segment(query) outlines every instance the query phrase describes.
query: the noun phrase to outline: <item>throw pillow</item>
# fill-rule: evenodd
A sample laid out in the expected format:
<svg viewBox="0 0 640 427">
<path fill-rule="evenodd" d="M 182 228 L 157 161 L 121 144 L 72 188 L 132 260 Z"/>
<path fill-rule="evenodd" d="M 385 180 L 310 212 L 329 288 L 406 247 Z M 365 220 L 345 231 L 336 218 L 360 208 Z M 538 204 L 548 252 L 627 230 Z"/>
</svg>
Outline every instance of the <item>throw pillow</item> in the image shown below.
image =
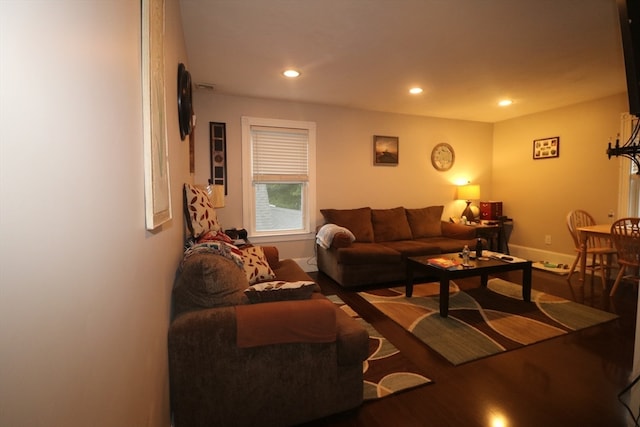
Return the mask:
<svg viewBox="0 0 640 427">
<path fill-rule="evenodd" d="M 215 209 L 212 205 L 206 191 L 185 182 L 184 187 L 185 209 L 185 215 L 188 227 L 194 238 L 197 238 L 210 231 L 215 232 L 221 229 Z"/>
<path fill-rule="evenodd" d="M 372 222 L 376 242 L 394 241 L 403 240 L 412 240 L 412 235 L 403 206 L 391 209 L 372 209 Z"/>
<path fill-rule="evenodd" d="M 332 223 L 348 229 L 353 233 L 358 242 L 374 242 L 374 236 L 371 218 L 371 207 L 363 207 L 365 208 L 351 209 L 322 209 L 321 212 L 326 223 Z"/>
<path fill-rule="evenodd" d="M 244 263 L 244 270 L 250 285 L 275 279 L 275 275 L 268 262 L 263 250 L 261 246 L 251 246 L 241 249 Z"/>
<path fill-rule="evenodd" d="M 270 281 L 252 285 L 244 291 L 251 303 L 271 302 L 276 301 L 310 299 L 313 292 L 315 283 L 307 281 L 286 282 L 284 281 Z"/>
<path fill-rule="evenodd" d="M 406 215 L 414 238 L 437 237 L 442 235 L 441 219 L 444 206 L 433 206 L 419 209 L 406 209 Z"/>
</svg>

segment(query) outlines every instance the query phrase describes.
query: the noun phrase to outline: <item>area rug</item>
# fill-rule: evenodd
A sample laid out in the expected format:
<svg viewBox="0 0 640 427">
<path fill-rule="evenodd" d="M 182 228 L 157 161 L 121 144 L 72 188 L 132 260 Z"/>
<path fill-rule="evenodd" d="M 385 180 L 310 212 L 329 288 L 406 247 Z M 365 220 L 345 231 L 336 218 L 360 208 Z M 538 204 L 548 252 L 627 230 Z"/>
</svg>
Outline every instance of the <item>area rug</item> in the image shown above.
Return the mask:
<svg viewBox="0 0 640 427">
<path fill-rule="evenodd" d="M 617 315 L 599 310 L 548 294 L 532 290 L 532 302 L 527 303 L 522 300 L 522 286 L 497 278 L 489 280 L 486 290 L 480 287 L 463 291 L 452 281 L 450 285 L 450 301 L 449 316 L 443 319 L 439 314 L 439 283 L 415 284 L 412 298 L 406 298 L 404 286 L 358 293 L 374 306 L 453 364 L 457 365 L 499 353 L 515 349 L 615 319 Z"/>
<path fill-rule="evenodd" d="M 370 324 L 362 319 L 353 309 L 347 305 L 336 295 L 329 295 L 328 298 L 365 327 L 369 334 L 369 356 L 363 364 L 364 390 L 364 400 L 371 400 L 380 398 L 423 385 L 430 384 L 432 380 L 422 375 L 421 371 L 399 352 L 397 348 L 392 344 Z"/>
</svg>

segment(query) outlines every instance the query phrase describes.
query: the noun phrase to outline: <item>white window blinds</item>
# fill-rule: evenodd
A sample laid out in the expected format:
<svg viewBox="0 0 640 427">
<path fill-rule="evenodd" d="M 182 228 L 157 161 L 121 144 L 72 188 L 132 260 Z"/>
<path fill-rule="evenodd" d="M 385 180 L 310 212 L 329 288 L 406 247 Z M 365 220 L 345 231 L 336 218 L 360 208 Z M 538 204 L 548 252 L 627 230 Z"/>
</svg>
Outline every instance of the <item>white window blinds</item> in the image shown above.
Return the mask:
<svg viewBox="0 0 640 427">
<path fill-rule="evenodd" d="M 277 128 L 258 126 L 251 126 L 252 168 L 253 182 L 307 182 L 309 178 L 309 135 L 307 129 Z"/>
</svg>

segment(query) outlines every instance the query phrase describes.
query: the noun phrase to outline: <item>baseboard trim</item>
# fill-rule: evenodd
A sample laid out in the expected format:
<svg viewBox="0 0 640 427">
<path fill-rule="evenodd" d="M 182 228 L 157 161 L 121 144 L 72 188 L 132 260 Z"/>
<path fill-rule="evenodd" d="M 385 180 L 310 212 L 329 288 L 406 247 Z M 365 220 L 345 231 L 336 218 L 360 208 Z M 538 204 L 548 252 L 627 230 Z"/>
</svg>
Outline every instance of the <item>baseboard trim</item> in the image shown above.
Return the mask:
<svg viewBox="0 0 640 427">
<path fill-rule="evenodd" d="M 314 255 L 314 257 L 300 258 L 293 258 L 293 259 L 304 271 L 308 273 L 311 272 L 316 272 L 318 271 L 316 258 Z"/>
<path fill-rule="evenodd" d="M 566 264 L 571 265 L 574 261 L 577 254 L 567 254 L 544 250 L 528 247 L 509 244 L 510 253 L 515 256 L 533 261 L 544 261 L 557 264 Z"/>
</svg>

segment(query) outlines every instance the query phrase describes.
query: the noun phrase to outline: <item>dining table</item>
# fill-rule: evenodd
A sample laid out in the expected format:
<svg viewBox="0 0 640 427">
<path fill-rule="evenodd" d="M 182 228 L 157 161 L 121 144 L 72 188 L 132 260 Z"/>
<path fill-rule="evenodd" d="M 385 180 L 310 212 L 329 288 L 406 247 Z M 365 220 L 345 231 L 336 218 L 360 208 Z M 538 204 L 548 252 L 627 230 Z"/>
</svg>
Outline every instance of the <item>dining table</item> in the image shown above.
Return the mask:
<svg viewBox="0 0 640 427">
<path fill-rule="evenodd" d="M 595 224 L 595 225 L 579 227 L 575 228 L 578 230 L 580 238 L 580 265 L 579 280 L 582 284 L 585 280 L 587 259 L 587 242 L 590 237 L 595 237 L 608 239 L 610 242 L 611 224 Z M 605 277 L 608 282 L 611 262 L 609 254 L 607 266 L 605 268 Z"/>
</svg>

